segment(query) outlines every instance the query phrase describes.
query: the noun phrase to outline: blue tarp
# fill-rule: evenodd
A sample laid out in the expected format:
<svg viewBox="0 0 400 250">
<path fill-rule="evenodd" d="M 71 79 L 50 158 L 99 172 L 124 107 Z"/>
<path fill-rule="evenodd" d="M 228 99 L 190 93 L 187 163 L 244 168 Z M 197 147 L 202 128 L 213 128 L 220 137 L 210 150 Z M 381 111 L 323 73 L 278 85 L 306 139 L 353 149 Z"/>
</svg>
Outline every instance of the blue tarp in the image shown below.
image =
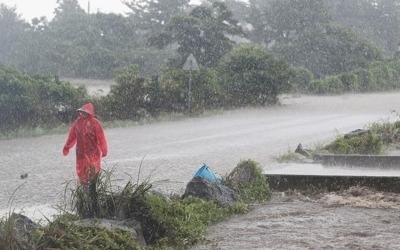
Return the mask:
<svg viewBox="0 0 400 250">
<path fill-rule="evenodd" d="M 194 173 L 194 177 L 200 177 L 206 179 L 210 181 L 212 181 L 220 183 L 222 182 L 222 179 L 220 175 L 216 173 L 215 173 L 205 164 L 203 164 L 203 166 L 199 168 L 195 174 Z"/>
</svg>

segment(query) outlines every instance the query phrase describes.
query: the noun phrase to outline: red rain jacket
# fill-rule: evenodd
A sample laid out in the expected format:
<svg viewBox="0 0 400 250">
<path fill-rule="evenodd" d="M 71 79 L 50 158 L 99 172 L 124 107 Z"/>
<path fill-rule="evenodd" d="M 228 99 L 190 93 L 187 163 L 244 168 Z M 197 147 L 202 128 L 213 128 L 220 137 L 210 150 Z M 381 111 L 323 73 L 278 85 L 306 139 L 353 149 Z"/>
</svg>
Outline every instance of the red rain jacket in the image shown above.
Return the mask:
<svg viewBox="0 0 400 250">
<path fill-rule="evenodd" d="M 102 125 L 94 116 L 94 108 L 91 103 L 87 103 L 77 110 L 78 111 L 86 112 L 89 115 L 85 118 L 81 116 L 73 123 L 69 131 L 68 137 L 63 150 L 64 156 L 68 155 L 70 149 L 76 144 L 76 169 L 79 179 L 82 184 L 87 184 L 88 182 L 90 172 L 98 173 L 100 170 L 100 166 L 101 158 L 107 155 L 108 151 L 107 141 L 105 135 Z"/>
</svg>

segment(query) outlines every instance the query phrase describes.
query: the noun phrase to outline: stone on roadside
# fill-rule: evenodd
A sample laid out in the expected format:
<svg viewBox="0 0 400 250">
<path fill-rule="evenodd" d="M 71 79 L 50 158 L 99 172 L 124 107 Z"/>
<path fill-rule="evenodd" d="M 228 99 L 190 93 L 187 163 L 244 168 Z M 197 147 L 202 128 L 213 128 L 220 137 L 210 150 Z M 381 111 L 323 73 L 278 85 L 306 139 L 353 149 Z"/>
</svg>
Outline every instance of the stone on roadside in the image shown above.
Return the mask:
<svg viewBox="0 0 400 250">
<path fill-rule="evenodd" d="M 206 200 L 214 200 L 222 206 L 228 206 L 238 201 L 238 195 L 234 191 L 227 187 L 214 181 L 210 181 L 206 179 L 199 177 L 194 177 L 187 185 L 184 193 L 182 197 L 183 198 L 190 196 L 200 198 Z"/>
</svg>

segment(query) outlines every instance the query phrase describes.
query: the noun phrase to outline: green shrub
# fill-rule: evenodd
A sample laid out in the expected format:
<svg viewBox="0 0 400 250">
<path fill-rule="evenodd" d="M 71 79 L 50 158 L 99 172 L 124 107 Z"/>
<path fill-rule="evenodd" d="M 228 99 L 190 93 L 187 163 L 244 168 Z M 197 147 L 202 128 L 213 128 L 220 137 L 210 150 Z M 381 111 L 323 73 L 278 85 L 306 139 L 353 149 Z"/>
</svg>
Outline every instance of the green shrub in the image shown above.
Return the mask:
<svg viewBox="0 0 400 250">
<path fill-rule="evenodd" d="M 278 95 L 290 89 L 289 79 L 291 74 L 289 65 L 285 62 L 275 57 L 260 46 L 253 44 L 240 44 L 227 53 L 221 62 L 218 68 L 221 79 L 221 86 L 226 95 L 226 106 L 248 106 L 257 105 L 276 104 Z"/>
<path fill-rule="evenodd" d="M 12 213 L 11 211 L 8 215 L 3 217 L 0 221 L 0 246 L 7 247 L 6 249 L 18 249 L 21 247 L 21 243 L 13 222 L 10 218 Z"/>
<path fill-rule="evenodd" d="M 338 154 L 368 154 L 377 155 L 381 153 L 383 148 L 383 142 L 381 138 L 368 131 L 369 132 L 355 136 L 349 137 L 341 136 L 336 139 L 331 143 L 324 147 L 324 149 L 331 153 Z"/>
<path fill-rule="evenodd" d="M 107 108 L 107 117 L 110 117 L 110 119 L 129 120 L 136 120 L 142 118 L 147 115 L 146 108 L 146 104 L 147 86 L 148 84 L 147 79 L 138 76 L 138 65 L 131 65 L 118 71 L 116 80 L 117 84 L 111 86 L 110 92 L 107 96 L 107 105 L 102 105 Z"/>
<path fill-rule="evenodd" d="M 339 77 L 337 76 L 328 76 L 322 79 L 312 81 L 309 88 L 310 92 L 317 94 L 340 94 L 344 92 L 344 87 Z"/>
<path fill-rule="evenodd" d="M 245 202 L 263 202 L 267 200 L 271 195 L 271 191 L 268 184 L 267 178 L 263 172 L 259 164 L 255 161 L 249 159 L 247 160 L 241 160 L 238 164 L 233 170 L 227 177 L 224 181 L 225 185 L 229 187 L 235 191 L 239 195 L 241 200 Z"/>
<path fill-rule="evenodd" d="M 38 240 L 37 249 L 80 249 L 91 250 L 104 249 L 127 250 L 146 249 L 131 238 L 131 232 L 115 229 L 111 231 L 98 227 L 85 227 L 72 222 L 78 218 L 72 215 L 59 217 L 42 230 L 38 230 L 35 234 Z"/>
<path fill-rule="evenodd" d="M 378 90 L 383 91 L 387 91 L 392 89 L 393 87 L 391 83 L 392 81 L 392 72 L 386 63 L 385 63 L 381 61 L 380 61 L 372 63 L 369 67 L 369 71 L 372 75 L 375 83 L 378 87 Z"/>
<path fill-rule="evenodd" d="M 344 91 L 353 92 L 357 92 L 361 89 L 360 88 L 357 75 L 351 72 L 347 73 L 346 73 L 339 76 L 341 81 L 343 85 Z"/>
<path fill-rule="evenodd" d="M 357 76 L 360 88 L 359 91 L 364 92 L 371 92 L 379 90 L 379 86 L 377 86 L 372 73 L 369 71 L 365 69 L 358 69 L 360 70 L 355 70 L 354 72 Z"/>
<path fill-rule="evenodd" d="M 153 220 L 159 222 L 160 239 L 159 237 L 155 243 L 160 246 L 164 245 L 171 246 L 187 246 L 192 245 L 200 241 L 206 232 L 206 227 L 213 222 L 222 220 L 228 215 L 228 211 L 212 201 L 207 201 L 197 198 L 187 198 L 183 200 L 177 199 L 173 199 L 169 200 L 165 197 L 158 195 L 150 194 L 145 198 L 150 207 L 150 215 Z"/>
<path fill-rule="evenodd" d="M 313 73 L 309 70 L 305 68 L 299 67 L 293 67 L 291 70 L 291 75 L 289 81 L 291 85 L 291 91 L 294 92 L 302 92 L 306 93 L 309 92 L 309 86 L 314 78 L 314 77 Z"/>
<path fill-rule="evenodd" d="M 69 111 L 72 111 L 72 118 L 73 118 L 75 108 L 82 104 L 87 98 L 87 90 L 83 87 L 76 88 L 67 82 L 56 82 L 52 77 L 27 74 L 10 66 L 0 65 L 0 128 L 4 131 L 11 131 L 26 128 L 31 128 L 40 127 L 49 128 L 57 126 L 63 122 L 68 122 L 72 120 Z"/>
</svg>

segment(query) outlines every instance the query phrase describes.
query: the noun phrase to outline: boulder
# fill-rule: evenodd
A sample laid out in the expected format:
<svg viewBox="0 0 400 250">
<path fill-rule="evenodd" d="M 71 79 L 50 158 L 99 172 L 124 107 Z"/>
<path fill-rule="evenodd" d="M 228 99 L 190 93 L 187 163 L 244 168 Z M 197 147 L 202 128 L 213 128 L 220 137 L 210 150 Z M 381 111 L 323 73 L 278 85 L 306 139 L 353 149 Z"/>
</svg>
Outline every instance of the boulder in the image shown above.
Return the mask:
<svg viewBox="0 0 400 250">
<path fill-rule="evenodd" d="M 34 230 L 42 228 L 43 227 L 39 224 L 34 222 L 26 216 L 22 214 L 18 213 L 12 213 L 8 219 L 8 221 L 12 226 L 13 224 L 13 229 L 14 239 L 18 241 L 18 246 L 19 244 L 20 249 L 34 249 L 34 243 L 32 238 L 31 237 L 32 233 Z"/>
<path fill-rule="evenodd" d="M 200 198 L 206 200 L 214 200 L 222 206 L 227 206 L 232 204 L 237 201 L 238 201 L 239 197 L 234 191 L 227 187 L 222 184 L 199 177 L 194 177 L 187 185 L 184 193 L 182 197 L 183 198 L 190 196 Z"/>
<path fill-rule="evenodd" d="M 76 225 L 89 228 L 101 228 L 111 232 L 117 229 L 124 231 L 131 232 L 131 238 L 141 244 L 145 246 L 146 242 L 142 232 L 141 223 L 133 219 L 130 219 L 122 221 L 109 219 L 97 218 L 89 218 L 73 222 Z"/>
<path fill-rule="evenodd" d="M 240 195 L 240 199 L 246 203 L 255 202 L 262 202 L 268 199 L 270 195 L 270 191 L 268 183 L 265 175 L 259 164 L 255 161 L 249 159 L 247 160 L 241 160 L 238 164 L 227 177 L 225 180 L 225 184 L 230 188 Z"/>
<path fill-rule="evenodd" d="M 231 188 L 237 191 L 241 188 L 239 187 L 246 186 L 251 185 L 251 184 L 256 178 L 257 174 L 255 166 L 250 162 L 246 163 L 240 164 L 228 175 L 227 180 L 228 183 Z"/>
<path fill-rule="evenodd" d="M 308 158 L 310 157 L 310 155 L 307 151 L 303 149 L 303 147 L 301 143 L 300 142 L 298 146 L 294 152 L 302 155 Z"/>
</svg>

